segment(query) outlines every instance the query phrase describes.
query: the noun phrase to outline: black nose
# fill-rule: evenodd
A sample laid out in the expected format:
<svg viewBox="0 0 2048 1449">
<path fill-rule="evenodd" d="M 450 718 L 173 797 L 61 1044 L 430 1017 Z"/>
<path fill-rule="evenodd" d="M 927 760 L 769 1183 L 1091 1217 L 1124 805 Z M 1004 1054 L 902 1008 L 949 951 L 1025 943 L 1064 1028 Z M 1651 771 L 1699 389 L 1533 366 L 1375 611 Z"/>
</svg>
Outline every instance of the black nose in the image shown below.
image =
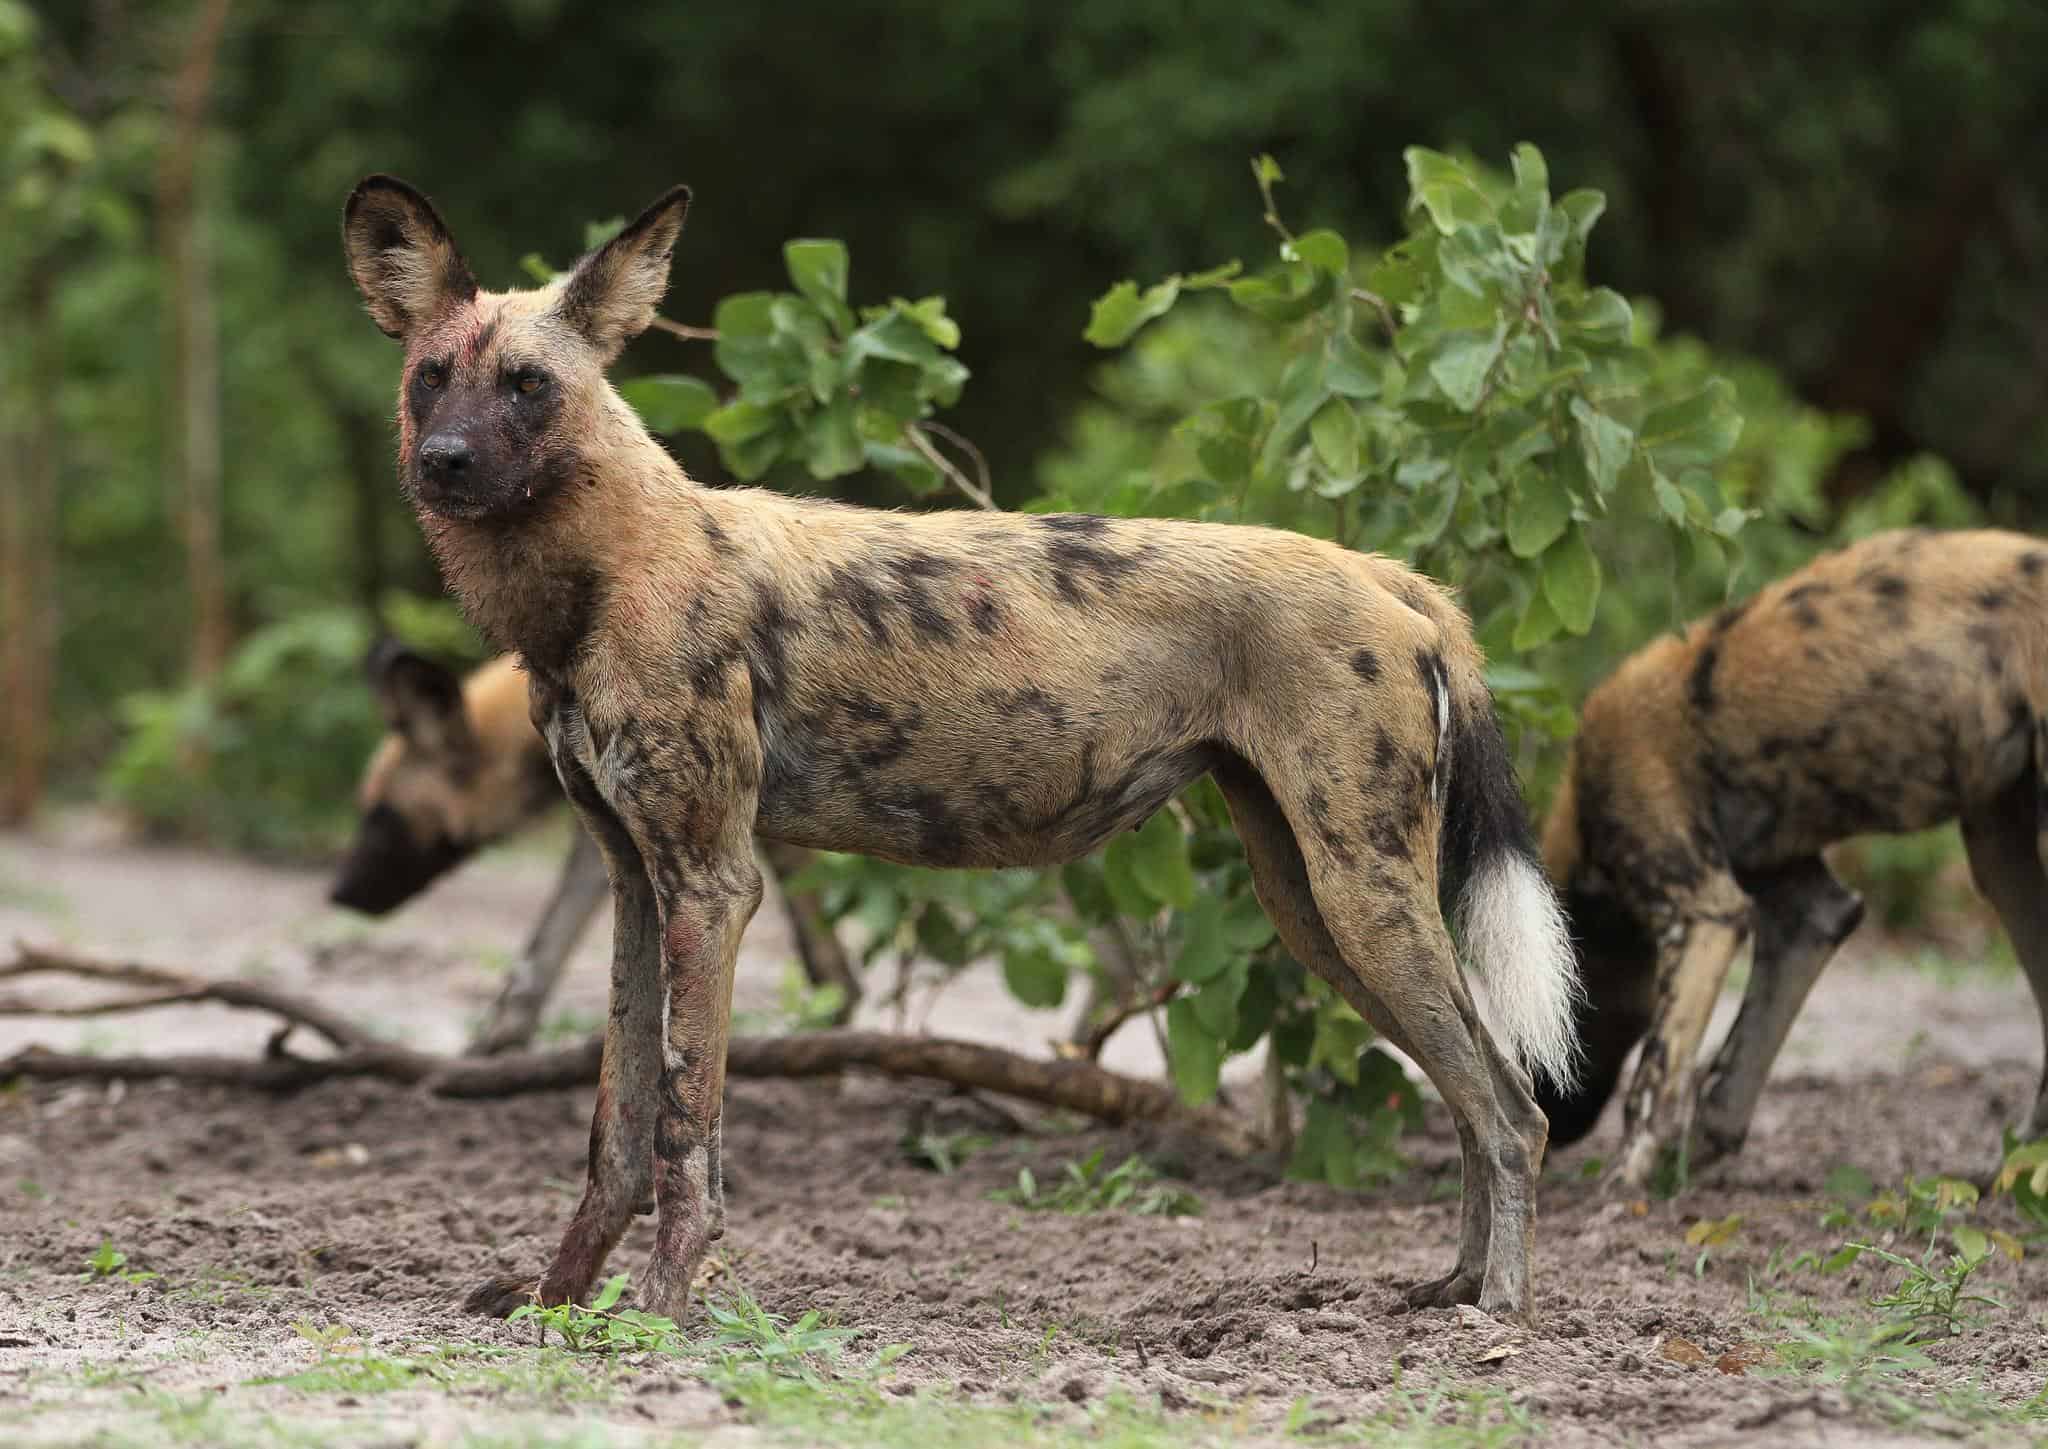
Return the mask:
<svg viewBox="0 0 2048 1449">
<path fill-rule="evenodd" d="M 474 459 L 473 450 L 466 440 L 457 434 L 437 433 L 422 442 L 419 453 L 419 462 L 423 473 L 443 478 L 458 478 L 470 469 Z"/>
</svg>

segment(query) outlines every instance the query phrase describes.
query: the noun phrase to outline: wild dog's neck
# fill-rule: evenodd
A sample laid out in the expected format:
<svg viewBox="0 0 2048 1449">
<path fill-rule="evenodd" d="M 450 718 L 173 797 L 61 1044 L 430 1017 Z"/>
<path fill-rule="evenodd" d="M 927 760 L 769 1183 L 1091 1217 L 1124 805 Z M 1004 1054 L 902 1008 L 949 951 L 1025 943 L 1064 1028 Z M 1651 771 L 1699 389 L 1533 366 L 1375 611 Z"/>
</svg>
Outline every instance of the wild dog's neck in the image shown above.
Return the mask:
<svg viewBox="0 0 2048 1449">
<path fill-rule="evenodd" d="M 682 525 L 691 524 L 700 505 L 697 486 L 629 413 L 630 425 L 594 428 L 592 444 L 567 463 L 562 480 L 527 512 L 509 519 L 462 520 L 421 513 L 422 530 L 466 616 L 493 646 L 519 654 L 531 670 L 559 679 L 570 673 L 612 580 L 650 564 L 661 550 L 660 539 Z"/>
</svg>

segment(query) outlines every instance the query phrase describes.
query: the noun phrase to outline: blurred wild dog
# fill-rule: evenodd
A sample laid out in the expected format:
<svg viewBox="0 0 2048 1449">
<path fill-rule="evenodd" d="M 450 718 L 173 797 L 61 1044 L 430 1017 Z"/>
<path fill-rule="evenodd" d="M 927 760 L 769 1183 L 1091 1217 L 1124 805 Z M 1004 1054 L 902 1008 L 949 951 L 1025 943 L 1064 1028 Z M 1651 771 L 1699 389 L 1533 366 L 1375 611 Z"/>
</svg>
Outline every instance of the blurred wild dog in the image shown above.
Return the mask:
<svg viewBox="0 0 2048 1449">
<path fill-rule="evenodd" d="M 401 181 L 372 176 L 347 201 L 344 250 L 374 322 L 405 345 L 399 412 L 399 475 L 446 578 L 484 635 L 523 656 L 533 710 L 572 802 L 608 860 L 616 905 L 612 1002 L 584 1196 L 544 1277 L 486 1282 L 469 1301 L 487 1312 L 580 1296 L 651 1188 L 658 1220 L 643 1306 L 679 1317 L 699 1259 L 723 1230 L 720 1128 L 734 949 L 762 891 L 749 840 L 764 837 L 930 866 L 1042 865 L 1074 859 L 1148 818 L 1205 771 L 1216 777 L 1244 839 L 1259 895 L 1287 946 L 1427 1071 L 1458 1120 L 1465 1188 L 1457 1267 L 1413 1297 L 1529 1316 L 1534 1183 L 1547 1139 L 1528 1068 L 1570 1077 L 1575 966 L 1556 901 L 1544 878 L 1467 619 L 1442 590 L 1396 563 L 1277 530 L 1156 520 L 950 512 L 903 515 L 691 482 L 608 384 L 605 370 L 655 315 L 688 202 L 678 187 L 547 288 L 483 293 L 429 201 Z M 1466 964 L 1485 982 L 1491 1028 L 1483 1024 L 1444 923 L 1456 921 Z"/>
<path fill-rule="evenodd" d="M 1856 834 L 1913 832 L 1959 817 L 1974 879 L 2008 930 L 2048 1029 L 2048 888 L 2044 769 L 2048 769 L 2048 546 L 2010 532 L 1885 533 L 1822 557 L 1742 603 L 1643 648 L 1591 693 L 1543 839 L 1546 867 L 1564 897 L 1588 983 L 1579 1021 L 1589 1061 L 1576 1088 L 1539 1087 L 1554 1142 L 1573 1143 L 1592 1129 L 1636 1041 L 1645 1046 L 1626 1098 L 1624 1141 L 1612 1172 L 1627 1185 L 1644 1186 L 1662 1155 L 1688 1144 L 1693 1165 L 1740 1149 L 1769 1069 L 1818 973 L 1863 917 L 1863 903 L 1823 863 L 1822 849 Z M 1694 1097 L 1696 1055 L 1731 959 L 1753 937 L 1755 960 L 1738 1018 Z M 2048 1133 L 2048 1075 L 2026 1125 L 2030 1137 Z"/>
<path fill-rule="evenodd" d="M 563 799 L 552 761 L 529 716 L 527 683 L 513 655 L 499 656 L 461 680 L 443 666 L 388 640 L 373 650 L 367 669 L 390 731 L 371 757 L 360 790 L 361 821 L 330 896 L 334 903 L 375 916 L 394 910 L 478 849 L 526 827 Z M 549 900 L 498 996 L 467 1047 L 475 1055 L 527 1046 L 570 953 L 609 890 L 602 858 L 587 833 L 578 827 Z M 813 983 L 840 985 L 849 1011 L 860 988 L 815 898 L 785 888 L 782 897 L 801 959 Z M 769 868 L 784 882 L 808 861 L 808 851 L 763 841 Z"/>
</svg>

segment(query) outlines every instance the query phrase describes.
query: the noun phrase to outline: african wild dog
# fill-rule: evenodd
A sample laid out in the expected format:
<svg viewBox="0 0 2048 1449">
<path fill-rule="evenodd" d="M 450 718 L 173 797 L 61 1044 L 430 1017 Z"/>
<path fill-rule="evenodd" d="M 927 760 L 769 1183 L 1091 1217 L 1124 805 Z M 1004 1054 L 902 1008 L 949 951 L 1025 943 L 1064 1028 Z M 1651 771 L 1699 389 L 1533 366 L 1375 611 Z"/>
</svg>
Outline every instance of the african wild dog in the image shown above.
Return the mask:
<svg viewBox="0 0 2048 1449">
<path fill-rule="evenodd" d="M 655 314 L 688 201 L 678 187 L 558 281 L 534 292 L 481 292 L 430 202 L 401 181 L 372 176 L 348 199 L 344 249 L 374 321 L 405 345 L 399 412 L 400 477 L 449 582 L 484 635 L 523 655 L 532 702 L 568 794 L 609 861 L 616 902 L 612 1003 L 584 1197 L 544 1278 L 487 1282 L 470 1301 L 489 1312 L 580 1296 L 651 1188 L 659 1214 L 644 1306 L 679 1314 L 695 1266 L 723 1228 L 719 1127 L 735 946 L 761 894 L 750 834 L 933 866 L 1037 865 L 1071 860 L 1145 820 L 1205 771 L 1216 777 L 1246 843 L 1258 892 L 1286 944 L 1427 1071 L 1457 1118 L 1466 1187 L 1457 1268 L 1414 1298 L 1529 1316 L 1534 1183 L 1547 1135 L 1524 1064 L 1568 1077 L 1575 968 L 1555 900 L 1544 881 L 1467 619 L 1440 589 L 1396 563 L 1281 531 L 1169 521 L 950 512 L 902 515 L 691 482 L 606 382 L 605 370 Z M 1470 966 L 1486 980 L 1494 1031 L 1483 1026 L 1443 923 L 1455 919 Z"/>
<path fill-rule="evenodd" d="M 1823 848 L 1859 833 L 1917 831 L 1960 816 L 1973 875 L 2007 927 L 2048 1029 L 2048 884 L 2043 782 L 2048 762 L 2048 548 L 2014 533 L 1886 533 L 1824 556 L 1740 604 L 1640 650 L 1590 695 L 1543 841 L 1547 870 L 1564 895 L 1588 982 L 1580 1019 L 1590 1061 L 1576 1089 L 1539 1088 L 1555 1142 L 1574 1142 L 1591 1130 L 1637 1040 L 1645 1049 L 1625 1101 L 1626 1129 L 1614 1176 L 1635 1187 L 1646 1183 L 1663 1153 L 1686 1144 L 1694 1126 L 1694 1060 L 1729 963 L 1754 934 L 1754 964 L 1740 1013 L 1698 1093 L 1694 1165 L 1740 1148 L 1769 1068 L 1819 971 L 1862 918 L 1863 904 L 1822 862 Z M 2027 1129 L 2048 1134 L 2048 1076 Z"/>
<path fill-rule="evenodd" d="M 479 847 L 502 839 L 538 819 L 563 799 L 545 744 L 529 717 L 527 684 L 514 656 L 499 656 L 460 681 L 448 669 L 392 641 L 383 641 L 371 652 L 368 671 L 390 730 L 369 761 L 360 790 L 361 821 L 329 898 L 338 905 L 379 916 L 402 905 Z M 602 858 L 586 832 L 577 828 L 549 902 L 467 1050 L 479 1055 L 527 1045 L 569 954 L 609 889 Z M 786 881 L 808 861 L 808 851 L 763 841 L 763 854 L 783 885 L 781 895 L 798 951 L 812 982 L 840 985 L 848 1011 L 860 987 L 814 896 L 789 890 Z"/>
</svg>

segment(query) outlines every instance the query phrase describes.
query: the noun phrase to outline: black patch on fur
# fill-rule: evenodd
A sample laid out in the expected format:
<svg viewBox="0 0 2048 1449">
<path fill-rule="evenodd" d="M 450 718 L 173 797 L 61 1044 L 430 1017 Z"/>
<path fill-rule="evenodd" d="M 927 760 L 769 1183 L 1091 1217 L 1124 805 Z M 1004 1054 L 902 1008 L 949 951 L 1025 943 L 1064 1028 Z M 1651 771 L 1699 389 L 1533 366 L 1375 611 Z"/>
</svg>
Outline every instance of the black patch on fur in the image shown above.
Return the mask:
<svg viewBox="0 0 2048 1449">
<path fill-rule="evenodd" d="M 1491 699 L 1480 691 L 1470 698 L 1453 698 L 1450 733 L 1438 768 L 1446 772 L 1444 812 L 1438 850 L 1439 904 L 1448 917 L 1485 861 L 1507 855 L 1520 856 L 1542 879 L 1542 868 L 1525 806 L 1501 725 Z"/>
<path fill-rule="evenodd" d="M 1127 577 L 1139 570 L 1151 551 L 1144 547 L 1127 554 L 1113 551 L 1102 543 L 1108 532 L 1109 520 L 1089 515 L 1042 515 L 1037 520 L 1041 527 L 1054 534 L 1044 548 L 1055 591 L 1063 602 L 1078 606 L 1088 603 L 1088 596 L 1082 587 L 1084 579 L 1102 593 L 1113 593 Z"/>
<path fill-rule="evenodd" d="M 2048 554 L 2038 550 L 2033 550 L 2022 555 L 2019 562 L 2020 570 L 2029 578 L 2037 576 L 2048 564 Z"/>
<path fill-rule="evenodd" d="M 1981 591 L 1976 597 L 1975 602 L 1979 608 L 1988 612 L 1993 612 L 2003 609 L 2010 600 L 2006 590 L 1993 588 Z"/>
<path fill-rule="evenodd" d="M 536 624 L 523 642 L 522 658 L 528 670 L 554 681 L 566 681 L 583 655 L 603 605 L 605 582 L 601 574 L 586 565 L 577 565 L 559 573 L 543 572 L 538 575 L 544 596 L 530 614 Z"/>
<path fill-rule="evenodd" d="M 1377 682 L 1381 673 L 1381 668 L 1374 651 L 1369 648 L 1361 647 L 1352 654 L 1350 664 L 1354 673 L 1367 683 Z"/>
<path fill-rule="evenodd" d="M 730 553 L 732 549 L 732 542 L 729 534 L 708 511 L 699 511 L 698 518 L 699 526 L 709 546 L 716 552 L 723 554 Z"/>
<path fill-rule="evenodd" d="M 447 358 L 425 359 L 411 374 L 406 383 L 405 394 L 407 409 L 411 417 L 416 441 L 424 439 L 427 434 L 427 423 L 439 401 L 447 395 L 448 385 L 446 379 L 451 368 Z M 440 388 L 428 388 L 422 377 L 430 367 L 440 369 L 445 380 Z"/>
<path fill-rule="evenodd" d="M 1576 1088 L 1566 1093 L 1544 1078 L 1534 1084 L 1534 1097 L 1550 1122 L 1550 1143 L 1560 1147 L 1580 1140 L 1592 1130 L 1619 1083 L 1622 1065 L 1649 1023 L 1647 1007 L 1653 988 L 1656 959 L 1655 941 L 1647 926 L 1610 894 L 1589 892 L 1575 885 L 1563 893 L 1563 902 L 1575 949 L 1583 963 L 1587 993 L 1576 1014 L 1575 1026 L 1585 1054 Z"/>
<path fill-rule="evenodd" d="M 1872 582 L 1873 592 L 1882 599 L 1902 602 L 1908 597 L 1910 590 L 1908 582 L 1900 575 L 1888 573 L 1876 575 Z"/>
<path fill-rule="evenodd" d="M 1713 683 L 1713 675 L 1718 662 L 1719 644 L 1710 641 L 1700 651 L 1688 681 L 1688 697 L 1694 710 L 1702 715 L 1712 713 L 1716 705 Z"/>
<path fill-rule="evenodd" d="M 1088 536 L 1100 536 L 1108 531 L 1110 520 L 1101 516 L 1066 513 L 1034 515 L 1034 521 L 1045 529 L 1061 533 Z"/>
<path fill-rule="evenodd" d="M 981 593 L 975 596 L 970 605 L 970 620 L 976 630 L 984 635 L 992 635 L 998 632 L 1000 625 L 1000 610 L 991 594 Z"/>
<path fill-rule="evenodd" d="M 1400 749 L 1384 725 L 1376 725 L 1375 730 L 1375 739 L 1373 753 L 1373 762 L 1375 769 L 1383 773 L 1392 771 L 1400 757 Z"/>
<path fill-rule="evenodd" d="M 879 588 L 855 569 L 843 565 L 833 570 L 823 596 L 825 602 L 843 604 L 859 617 L 872 641 L 884 647 L 891 643 L 891 633 L 883 615 L 886 599 Z"/>
<path fill-rule="evenodd" d="M 930 590 L 929 581 L 949 574 L 956 566 L 950 561 L 935 555 L 915 553 L 890 559 L 887 567 L 895 582 L 899 600 L 909 616 L 913 629 L 920 637 L 938 642 L 951 642 L 956 636 L 955 625 L 942 609 Z"/>
</svg>

